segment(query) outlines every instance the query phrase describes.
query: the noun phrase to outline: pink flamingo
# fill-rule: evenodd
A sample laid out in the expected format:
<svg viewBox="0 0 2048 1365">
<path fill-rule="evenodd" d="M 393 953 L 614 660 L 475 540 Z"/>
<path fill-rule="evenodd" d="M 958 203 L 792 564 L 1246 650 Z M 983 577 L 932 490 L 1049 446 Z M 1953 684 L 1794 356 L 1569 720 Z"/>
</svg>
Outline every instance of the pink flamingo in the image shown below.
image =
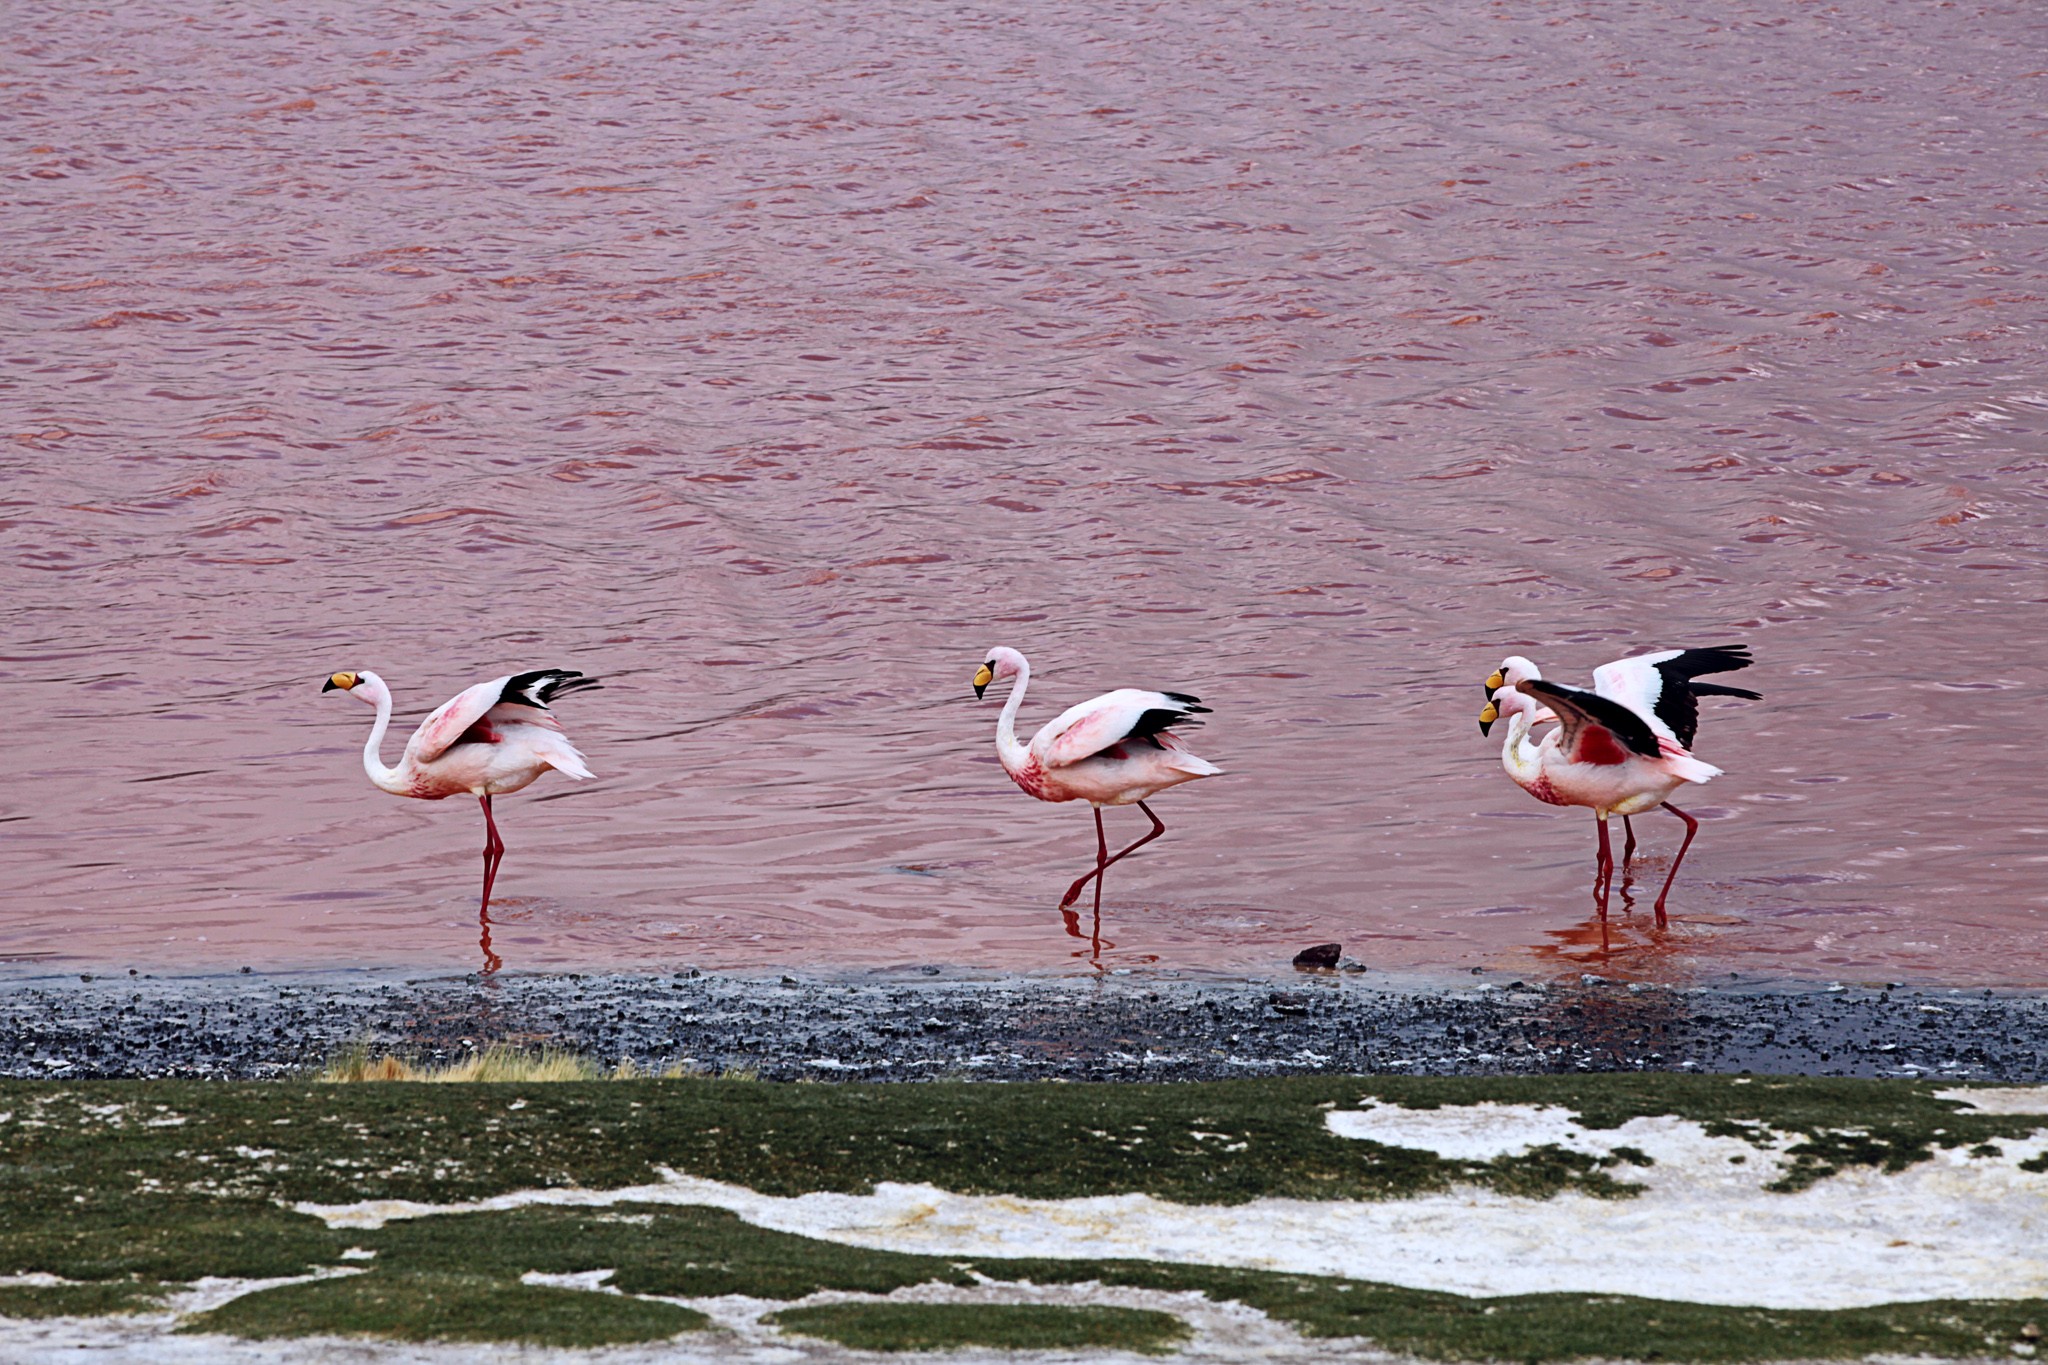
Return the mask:
<svg viewBox="0 0 2048 1365">
<path fill-rule="evenodd" d="M 1659 738 L 1668 738 L 1689 749 L 1698 731 L 1698 697 L 1712 695 L 1761 700 L 1760 693 L 1736 687 L 1693 681 L 1702 675 L 1745 669 L 1754 663 L 1746 645 L 1657 651 L 1613 661 L 1594 669 L 1594 693 L 1622 704 L 1643 718 Z M 1485 683 L 1489 700 L 1501 686 L 1517 686 L 1543 678 L 1538 666 L 1522 656 L 1509 656 Z M 1630 864 L 1637 844 L 1631 821 L 1624 815 L 1625 843 L 1622 865 Z M 1534 724 L 1557 719 L 1548 709 L 1536 712 Z"/>
<path fill-rule="evenodd" d="M 1039 730 L 1027 746 L 1017 740 L 1014 725 L 1029 679 L 1029 662 L 1014 648 L 995 647 L 972 681 L 977 699 L 993 681 L 1014 677 L 1016 682 L 997 723 L 997 752 L 1003 768 L 1024 792 L 1048 803 L 1082 799 L 1093 805 L 1099 845 L 1095 869 L 1072 883 L 1059 905 L 1063 911 L 1074 903 L 1090 880 L 1096 881 L 1095 906 L 1099 917 L 1103 872 L 1163 833 L 1166 827 L 1144 800 L 1177 784 L 1221 773 L 1222 769 L 1188 751 L 1170 728 L 1199 725 L 1194 715 L 1209 711 L 1190 695 L 1127 688 L 1112 691 L 1071 707 Z M 1152 822 L 1152 830 L 1112 857 L 1108 852 L 1101 808 L 1134 803 Z"/>
<path fill-rule="evenodd" d="M 547 707 L 556 697 L 601 686 L 596 680 L 572 670 L 548 669 L 501 677 L 466 689 L 430 714 L 409 739 L 398 765 L 386 768 L 379 751 L 392 716 L 393 699 L 385 682 L 374 672 L 341 672 L 331 675 L 321 691 L 343 690 L 376 707 L 377 715 L 363 754 L 364 769 L 376 787 L 396 795 L 434 801 L 464 793 L 479 797 L 487 827 L 480 921 L 485 927 L 484 945 L 488 969 L 498 965 L 488 943 L 488 905 L 504 846 L 492 814 L 492 796 L 522 790 L 551 768 L 579 781 L 594 776 Z"/>
<path fill-rule="evenodd" d="M 1482 733 L 1503 716 L 1511 722 L 1501 758 L 1508 775 L 1533 796 L 1550 804 L 1589 807 L 1595 811 L 1599 838 L 1595 897 L 1604 916 L 1614 867 L 1607 826 L 1610 815 L 1628 816 L 1662 805 L 1686 824 L 1686 835 L 1655 904 L 1657 924 L 1666 924 L 1665 900 L 1699 823 L 1665 799 L 1684 784 L 1706 782 L 1723 771 L 1694 757 L 1674 738 L 1659 735 L 1644 717 L 1619 702 L 1595 693 L 1532 679 L 1519 686 L 1497 686 L 1480 716 Z M 1561 723 L 1538 743 L 1529 738 L 1530 728 L 1547 710 Z"/>
</svg>

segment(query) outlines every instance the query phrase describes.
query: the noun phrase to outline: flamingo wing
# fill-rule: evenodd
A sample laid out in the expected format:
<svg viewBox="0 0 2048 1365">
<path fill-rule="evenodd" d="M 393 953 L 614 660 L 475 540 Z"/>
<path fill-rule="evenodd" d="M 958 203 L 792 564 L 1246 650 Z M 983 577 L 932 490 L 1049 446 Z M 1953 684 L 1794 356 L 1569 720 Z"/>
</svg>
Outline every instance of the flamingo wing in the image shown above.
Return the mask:
<svg viewBox="0 0 2048 1365">
<path fill-rule="evenodd" d="M 1658 758 L 1664 755 L 1664 746 L 1643 716 L 1616 700 L 1592 692 L 1539 680 L 1528 680 L 1517 689 L 1540 698 L 1558 715 L 1561 727 L 1558 738 L 1559 750 L 1569 762 L 1616 766 L 1634 757 Z"/>
<path fill-rule="evenodd" d="M 1045 768 L 1075 764 L 1129 739 L 1147 739 L 1161 734 L 1171 727 L 1185 728 L 1201 723 L 1194 717 L 1209 710 L 1191 695 L 1136 689 L 1119 689 L 1075 705 L 1042 728 L 1033 739 L 1029 748 Z"/>
<path fill-rule="evenodd" d="M 1761 700 L 1760 694 L 1745 689 L 1693 681 L 1701 675 L 1749 668 L 1753 662 L 1745 645 L 1666 651 L 1630 657 L 1601 666 L 1594 674 L 1595 692 L 1619 702 L 1642 715 L 1662 722 L 1682 746 L 1690 746 L 1697 732 L 1699 695 L 1719 695 Z"/>
<path fill-rule="evenodd" d="M 573 670 L 547 669 L 502 677 L 470 687 L 432 712 L 407 743 L 407 758 L 417 764 L 432 762 L 464 738 L 479 722 L 536 724 L 555 729 L 547 705 L 557 697 L 575 691 L 599 688 L 598 681 Z"/>
</svg>

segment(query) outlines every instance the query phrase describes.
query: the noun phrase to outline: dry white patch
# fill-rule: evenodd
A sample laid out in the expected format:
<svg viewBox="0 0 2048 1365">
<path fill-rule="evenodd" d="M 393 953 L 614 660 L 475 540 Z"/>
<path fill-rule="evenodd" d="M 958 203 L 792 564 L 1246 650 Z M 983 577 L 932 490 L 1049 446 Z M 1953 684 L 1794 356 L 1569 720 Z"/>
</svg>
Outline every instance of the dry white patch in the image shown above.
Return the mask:
<svg viewBox="0 0 2048 1365">
<path fill-rule="evenodd" d="M 738 1295 L 671 1300 L 700 1310 L 741 1341 L 764 1347 L 809 1340 L 796 1334 L 783 1335 L 763 1318 L 793 1308 L 846 1303 L 1035 1304 L 1074 1307 L 1118 1307 L 1166 1312 L 1185 1322 L 1194 1335 L 1179 1347 L 1176 1360 L 1301 1362 L 1331 1360 L 1372 1363 L 1406 1358 L 1375 1352 L 1357 1342 L 1310 1343 L 1288 1324 L 1277 1322 L 1255 1309 L 1233 1302 L 1213 1302 L 1200 1293 L 1151 1290 L 1095 1283 L 1045 1286 L 987 1280 L 969 1287 L 934 1283 L 899 1288 L 886 1296 L 826 1290 L 792 1301 L 767 1300 Z M 1064 1352 L 959 1352 L 938 1354 L 937 1361 L 1147 1360 L 1156 1358 L 1093 1350 L 1076 1355 Z M 857 1353 L 856 1359 L 901 1358 Z M 921 1362 L 935 1359 L 921 1353 L 913 1358 Z"/>
<path fill-rule="evenodd" d="M 623 1293 L 619 1289 L 604 1283 L 616 1273 L 615 1267 L 578 1272 L 559 1273 L 530 1271 L 521 1275 L 521 1282 L 530 1285 L 615 1294 Z"/>
<path fill-rule="evenodd" d="M 1052 1200 L 957 1195 L 928 1186 L 885 1183 L 866 1196 L 821 1193 L 785 1198 L 665 1170 L 658 1184 L 606 1191 L 571 1189 L 524 1191 L 454 1206 L 392 1201 L 297 1208 L 337 1227 L 375 1227 L 393 1219 L 544 1205 L 668 1204 L 722 1207 L 763 1228 L 882 1250 L 962 1257 L 1128 1258 L 1332 1275 L 1479 1296 L 1548 1292 L 1624 1293 L 1673 1300 L 1789 1308 L 1835 1308 L 1942 1298 L 2018 1298 L 2048 1295 L 2048 1174 L 2021 1171 L 2018 1164 L 2048 1150 L 2048 1136 L 2000 1141 L 1990 1158 L 1951 1148 L 1894 1176 L 1857 1167 L 1793 1195 L 1764 1189 L 1780 1173 L 1778 1154 L 1738 1139 L 1708 1136 L 1697 1123 L 1668 1116 L 1635 1119 L 1613 1130 L 1587 1130 L 1538 1110 L 1527 1137 L 1604 1152 L 1626 1145 L 1649 1155 L 1654 1166 L 1615 1168 L 1645 1190 L 1637 1199 L 1597 1199 L 1574 1191 L 1535 1201 L 1473 1188 L 1378 1203 L 1266 1199 L 1235 1207 L 1187 1206 L 1138 1195 Z M 1406 1124 L 1416 1146 L 1428 1123 L 1457 1151 L 1507 1143 L 1505 1105 L 1465 1120 L 1441 1110 L 1391 1114 L 1379 1106 L 1362 1114 L 1330 1114 L 1331 1130 L 1386 1133 Z"/>
<path fill-rule="evenodd" d="M 203 1277 L 168 1295 L 164 1301 L 170 1313 L 181 1316 L 209 1311 L 242 1296 L 284 1286 L 352 1276 L 363 1273 L 358 1267 L 326 1267 L 306 1275 L 260 1279 L 239 1279 L 220 1277 Z"/>
<path fill-rule="evenodd" d="M 2002 1115 L 2048 1115 L 2048 1087 L 1983 1087 L 1979 1088 L 1958 1088 L 1936 1091 L 1935 1098 L 1960 1102 L 1975 1112 Z"/>
<path fill-rule="evenodd" d="M 1587 1131 L 1579 1127 L 1572 1111 L 1558 1106 L 1481 1103 L 1417 1110 L 1379 1103 L 1362 1110 L 1330 1112 L 1325 1124 L 1335 1135 L 1396 1146 L 1429 1150 L 1449 1159 L 1486 1161 L 1525 1153 L 1537 1147 L 1554 1144 L 1585 1152 Z"/>
</svg>

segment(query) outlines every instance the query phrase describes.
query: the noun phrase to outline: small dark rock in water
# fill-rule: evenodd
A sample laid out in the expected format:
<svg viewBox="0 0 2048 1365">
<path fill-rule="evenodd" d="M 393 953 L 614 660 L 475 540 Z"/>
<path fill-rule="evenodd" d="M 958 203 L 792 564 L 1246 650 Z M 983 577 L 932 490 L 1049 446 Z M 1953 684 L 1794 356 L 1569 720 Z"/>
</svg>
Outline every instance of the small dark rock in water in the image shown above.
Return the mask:
<svg viewBox="0 0 2048 1365">
<path fill-rule="evenodd" d="M 1293 958 L 1292 965 L 1299 970 L 1335 970 L 1341 958 L 1341 943 L 1327 943 L 1304 948 Z"/>
</svg>

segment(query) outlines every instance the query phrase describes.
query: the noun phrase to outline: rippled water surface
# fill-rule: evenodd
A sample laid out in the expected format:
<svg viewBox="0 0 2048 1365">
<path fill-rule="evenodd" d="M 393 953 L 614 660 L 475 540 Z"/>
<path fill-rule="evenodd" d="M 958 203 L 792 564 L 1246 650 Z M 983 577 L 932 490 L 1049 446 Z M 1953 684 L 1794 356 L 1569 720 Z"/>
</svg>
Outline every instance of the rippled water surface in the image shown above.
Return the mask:
<svg viewBox="0 0 2048 1365">
<path fill-rule="evenodd" d="M 163 971 L 319 964 L 478 965 L 476 804 L 397 801 L 371 788 L 358 764 L 371 713 L 319 684 L 343 667 L 382 672 L 408 725 L 459 687 L 518 667 L 575 666 L 608 681 L 560 709 L 600 780 L 551 779 L 498 803 L 507 845 L 493 944 L 508 968 L 958 965 L 1024 970 L 1266 970 L 1322 940 L 1383 968 L 2048 983 L 2048 804 L 2040 792 L 2048 398 L 2043 349 L 2045 22 L 2024 4 L 1278 3 L 350 5 L 138 3 L 103 10 L 20 4 L 0 35 L 7 252 L 0 256 L 0 674 L 14 728 L 0 804 L 0 953 Z M 1686 803 L 1704 822 L 1660 934 L 1636 911 L 1592 919 L 1592 817 L 1540 806 L 1511 785 L 1475 725 L 1482 677 L 1510 650 L 1569 680 L 1635 649 L 1747 641 L 1765 703 L 1710 702 L 1697 751 L 1728 773 Z M 1194 745 L 1230 775 L 1164 794 L 1165 838 L 1110 873 L 1100 949 L 1066 934 L 1053 902 L 1094 853 L 1087 807 L 1033 803 L 1003 778 L 968 677 L 997 642 L 1033 657 L 1027 728 L 1112 685 L 1180 687 L 1216 707 Z M 1678 822 L 1651 814 L 1638 897 L 1661 877 Z"/>
</svg>

